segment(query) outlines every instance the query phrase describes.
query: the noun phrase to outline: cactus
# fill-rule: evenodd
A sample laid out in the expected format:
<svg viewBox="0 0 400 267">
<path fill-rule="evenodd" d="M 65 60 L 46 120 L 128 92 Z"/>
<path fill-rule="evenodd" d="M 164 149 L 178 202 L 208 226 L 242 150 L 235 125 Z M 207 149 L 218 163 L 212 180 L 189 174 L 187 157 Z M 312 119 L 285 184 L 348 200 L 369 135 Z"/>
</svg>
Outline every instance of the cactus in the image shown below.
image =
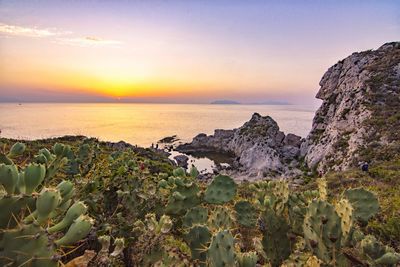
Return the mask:
<svg viewBox="0 0 400 267">
<path fill-rule="evenodd" d="M 335 205 L 335 209 L 337 213 L 341 219 L 342 240 L 342 245 L 346 244 L 349 238 L 353 225 L 353 208 L 349 201 L 346 199 L 342 199 Z"/>
<path fill-rule="evenodd" d="M 232 235 L 228 230 L 224 230 L 219 232 L 214 236 L 208 249 L 208 260 L 209 266 L 214 267 L 235 266 L 234 239 Z"/>
<path fill-rule="evenodd" d="M 289 226 L 286 221 L 283 217 L 277 215 L 272 209 L 267 209 L 269 210 L 264 211 L 261 217 L 260 224 L 260 229 L 263 235 L 262 242 L 263 249 L 272 266 L 279 266 L 283 261 L 289 257 L 290 253 L 290 241 L 287 235 L 289 231 Z"/>
<path fill-rule="evenodd" d="M 257 263 L 258 258 L 256 252 L 248 252 L 242 253 L 240 252 L 236 254 L 237 258 L 237 263 L 239 267 L 255 267 Z"/>
<path fill-rule="evenodd" d="M 191 251 L 192 259 L 197 260 L 200 262 L 201 266 L 205 266 L 205 264 L 207 257 L 207 251 L 206 249 L 210 242 L 212 236 L 211 233 L 207 227 L 199 225 L 194 225 L 185 236 L 185 240 L 189 246 Z"/>
<path fill-rule="evenodd" d="M 304 220 L 303 229 L 306 243 L 311 251 L 320 259 L 329 264 L 335 264 L 337 256 L 340 250 L 341 238 L 342 234 L 340 217 L 337 214 L 333 206 L 327 202 L 319 200 L 314 200 L 309 206 Z"/>
<path fill-rule="evenodd" d="M 70 205 L 73 190 L 73 186 L 71 182 L 63 181 L 55 188 L 48 188 L 44 187 L 39 194 L 35 191 L 38 187 L 42 187 L 42 183 L 45 178 L 46 168 L 44 164 L 38 164 L 34 163 L 27 166 L 19 174 L 15 165 L 11 164 L 12 172 L 6 171 L 4 177 L 8 181 L 13 180 L 16 172 L 18 180 L 13 191 L 10 189 L 7 195 L 0 198 L 0 226 L 2 233 L 0 236 L 0 265 L 5 266 L 21 266 L 25 265 L 34 266 L 58 266 L 58 262 L 61 257 L 58 253 L 58 245 L 73 244 L 86 236 L 92 227 L 92 220 L 87 217 L 78 218 L 70 227 L 67 233 L 59 240 L 54 242 L 55 237 L 60 237 L 60 234 L 52 235 L 60 229 L 48 232 L 44 227 L 55 223 L 55 218 L 64 220 L 63 216 Z M 36 205 L 36 210 L 32 211 Z"/>
<path fill-rule="evenodd" d="M 4 232 L 1 238 L 0 253 L 0 265 L 5 266 L 23 266 L 23 265 L 35 267 L 54 267 L 58 266 L 58 257 L 55 251 L 51 246 L 49 240 L 42 229 L 38 226 L 33 224 L 23 225 L 15 229 L 9 230 Z"/>
<path fill-rule="evenodd" d="M 258 216 L 256 208 L 249 202 L 247 201 L 240 201 L 235 204 L 234 208 L 236 213 L 236 220 L 241 226 L 248 227 L 253 227 L 256 225 Z"/>
<path fill-rule="evenodd" d="M 230 229 L 233 224 L 233 220 L 231 216 L 231 211 L 227 208 L 223 206 L 217 206 L 211 213 L 208 221 L 208 225 L 212 230 L 229 229 Z"/>
<path fill-rule="evenodd" d="M 47 232 L 52 233 L 60 231 L 68 227 L 81 215 L 85 214 L 87 210 L 87 209 L 86 205 L 82 202 L 75 202 L 68 210 L 65 215 L 63 219 L 57 224 L 49 228 Z"/>
<path fill-rule="evenodd" d="M 149 213 L 151 214 L 146 214 L 145 221 L 145 223 L 147 227 L 147 229 L 155 234 L 165 234 L 167 233 L 171 230 L 172 226 L 172 221 L 169 216 L 165 215 L 161 216 L 160 220 L 158 222 L 154 213 Z M 140 225 L 139 221 L 135 223 L 137 225 L 134 227 L 140 226 Z"/>
<path fill-rule="evenodd" d="M 252 185 L 252 187 L 255 191 L 258 206 L 263 210 L 271 208 L 278 214 L 282 213 L 289 198 L 289 190 L 287 181 L 281 180 L 277 180 L 273 181 L 260 181 Z"/>
<path fill-rule="evenodd" d="M 193 182 L 187 182 L 180 178 L 174 178 L 173 183 L 175 186 L 170 195 L 166 209 L 166 214 L 179 215 L 184 214 L 187 210 L 198 205 L 200 202 L 199 193 L 199 189 L 197 184 Z"/>
<path fill-rule="evenodd" d="M 53 188 L 44 188 L 41 192 L 36 201 L 37 220 L 40 224 L 44 222 L 48 219 L 50 215 L 56 208 L 59 204 L 61 200 L 60 192 L 57 189 Z"/>
<path fill-rule="evenodd" d="M 23 179 L 24 179 L 25 189 L 25 193 L 28 194 L 32 194 L 32 192 L 36 190 L 36 189 L 43 181 L 45 177 L 46 173 L 46 169 L 44 165 L 42 164 L 37 164 L 33 163 L 25 167 Z"/>
<path fill-rule="evenodd" d="M 287 181 L 282 180 L 278 180 L 273 182 L 273 193 L 275 197 L 277 200 L 275 206 L 275 210 L 278 214 L 282 213 L 283 210 L 288 200 L 289 196 L 289 189 Z"/>
<path fill-rule="evenodd" d="M 14 192 L 18 183 L 19 177 L 18 168 L 14 165 L 8 165 L 1 163 L 0 164 L 0 183 L 4 188 L 8 195 L 12 195 Z"/>
<path fill-rule="evenodd" d="M 208 211 L 206 208 L 202 207 L 194 207 L 187 211 L 187 212 L 183 218 L 183 226 L 186 227 L 191 227 L 196 224 L 202 224 L 207 222 L 208 215 Z"/>
<path fill-rule="evenodd" d="M 66 234 L 60 239 L 55 241 L 56 246 L 65 246 L 70 245 L 77 242 L 87 236 L 91 229 L 93 224 L 94 224 L 94 220 L 91 218 L 85 215 L 81 215 L 78 219 L 76 219 L 72 225 L 69 228 Z"/>
<path fill-rule="evenodd" d="M 173 170 L 173 176 L 176 177 L 184 177 L 186 176 L 186 172 L 184 168 L 180 167 Z"/>
<path fill-rule="evenodd" d="M 205 194 L 205 198 L 204 196 L 205 201 L 211 204 L 222 204 L 232 200 L 236 194 L 236 190 L 237 186 L 233 180 L 233 179 L 228 176 L 220 175 L 219 175 L 215 177 L 211 183 L 207 188 Z"/>
<path fill-rule="evenodd" d="M 303 223 L 305 215 L 307 211 L 308 202 L 304 198 L 302 194 L 300 193 L 294 193 L 289 196 L 288 204 L 287 202 L 289 221 L 293 232 L 299 235 L 303 235 Z"/>
<path fill-rule="evenodd" d="M 354 209 L 354 218 L 360 222 L 366 224 L 369 220 L 371 218 L 376 215 L 379 210 L 379 203 L 377 197 L 373 193 L 366 190 L 362 188 L 357 188 L 353 189 L 349 189 L 344 192 L 343 196 L 348 199 Z"/>
<path fill-rule="evenodd" d="M 192 166 L 189 173 L 191 174 L 189 175 L 193 178 L 197 178 L 199 174 L 199 172 L 197 168 L 193 165 Z"/>
<path fill-rule="evenodd" d="M 23 154 L 26 148 L 26 145 L 24 143 L 16 142 L 11 148 L 7 156 L 11 158 L 13 158 L 17 156 L 19 156 Z"/>
<path fill-rule="evenodd" d="M 374 261 L 375 264 L 379 266 L 395 266 L 400 263 L 400 254 L 398 253 L 391 252 L 387 252 L 379 258 Z"/>
<path fill-rule="evenodd" d="M 366 255 L 373 259 L 377 259 L 384 255 L 385 253 L 385 248 L 377 241 L 375 237 L 371 235 L 368 235 L 361 240 L 360 245 L 361 250 L 365 256 Z"/>
<path fill-rule="evenodd" d="M 319 178 L 318 180 L 317 178 L 317 183 L 319 195 L 319 199 L 323 201 L 326 201 L 327 199 L 327 182 L 325 178 Z"/>
</svg>

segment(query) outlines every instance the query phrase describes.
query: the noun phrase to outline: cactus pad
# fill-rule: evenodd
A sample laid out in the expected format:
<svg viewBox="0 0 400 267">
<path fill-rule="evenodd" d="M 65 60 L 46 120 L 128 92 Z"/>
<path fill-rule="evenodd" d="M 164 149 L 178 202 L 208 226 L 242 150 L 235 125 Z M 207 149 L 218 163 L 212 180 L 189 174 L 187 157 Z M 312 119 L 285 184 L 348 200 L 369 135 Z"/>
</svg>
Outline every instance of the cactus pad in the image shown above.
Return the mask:
<svg viewBox="0 0 400 267">
<path fill-rule="evenodd" d="M 208 215 L 208 211 L 206 208 L 202 207 L 195 207 L 188 210 L 188 211 L 183 218 L 183 226 L 186 227 L 191 227 L 195 224 L 202 224 L 207 222 Z"/>
<path fill-rule="evenodd" d="M 235 266 L 234 240 L 233 235 L 227 230 L 219 232 L 213 237 L 212 241 L 208 250 L 208 256 L 209 266 L 214 267 Z"/>
<path fill-rule="evenodd" d="M 189 231 L 185 236 L 185 240 L 189 246 L 191 251 L 192 257 L 194 259 L 199 260 L 202 265 L 203 266 L 204 266 L 206 261 L 207 255 L 207 249 L 206 249 L 210 242 L 212 236 L 208 228 L 204 226 L 197 225 L 193 227 L 189 229 Z"/>
<path fill-rule="evenodd" d="M 247 201 L 239 201 L 234 206 L 236 214 L 236 219 L 239 224 L 245 227 L 253 227 L 256 225 L 258 216 L 256 208 L 249 202 Z"/>
<path fill-rule="evenodd" d="M 379 203 L 377 197 L 373 193 L 362 188 L 357 188 L 353 189 L 349 189 L 344 192 L 344 197 L 349 200 L 354 209 L 354 215 L 355 219 L 356 219 L 362 223 L 367 223 L 369 219 L 376 215 L 379 210 Z"/>
<path fill-rule="evenodd" d="M 309 206 L 304 221 L 303 225 L 304 237 L 309 248 L 320 259 L 329 264 L 334 259 L 336 254 L 340 251 L 341 238 L 342 234 L 341 227 L 341 221 L 333 206 L 327 202 L 319 200 L 314 200 Z"/>
<path fill-rule="evenodd" d="M 223 175 L 219 175 L 215 177 L 211 183 L 207 188 L 204 198 L 206 202 L 213 204 L 222 204 L 232 200 L 236 194 L 236 189 L 237 185 L 236 184 L 231 177 Z"/>
</svg>

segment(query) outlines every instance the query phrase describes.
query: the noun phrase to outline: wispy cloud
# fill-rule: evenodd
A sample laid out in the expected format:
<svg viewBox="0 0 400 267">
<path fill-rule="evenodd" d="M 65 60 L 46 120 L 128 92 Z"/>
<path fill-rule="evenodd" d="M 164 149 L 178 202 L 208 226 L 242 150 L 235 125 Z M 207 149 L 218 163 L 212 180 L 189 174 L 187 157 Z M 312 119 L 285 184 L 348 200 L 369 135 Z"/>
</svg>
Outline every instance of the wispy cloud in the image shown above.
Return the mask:
<svg viewBox="0 0 400 267">
<path fill-rule="evenodd" d="M 66 45 L 76 46 L 83 47 L 102 47 L 106 46 L 113 47 L 118 47 L 123 43 L 120 41 L 100 38 L 100 37 L 91 36 L 81 37 L 75 37 L 73 32 L 69 31 L 62 31 L 55 28 L 45 28 L 31 27 L 12 25 L 0 22 L 0 35 L 11 37 L 12 36 L 18 37 L 41 38 L 48 38 L 55 43 Z"/>
<path fill-rule="evenodd" d="M 115 40 L 103 39 L 98 37 L 90 36 L 85 36 L 87 37 L 69 38 L 57 38 L 56 41 L 57 43 L 74 46 L 85 47 L 94 47 L 105 46 L 118 47 L 123 43 L 120 41 Z"/>
<path fill-rule="evenodd" d="M 7 24 L 3 23 L 0 23 L 0 33 L 1 35 L 12 36 L 20 36 L 25 37 L 40 38 L 58 36 L 67 34 L 71 34 L 71 32 L 61 31 L 60 31 L 56 29 L 31 27 L 27 27 L 12 25 Z"/>
</svg>

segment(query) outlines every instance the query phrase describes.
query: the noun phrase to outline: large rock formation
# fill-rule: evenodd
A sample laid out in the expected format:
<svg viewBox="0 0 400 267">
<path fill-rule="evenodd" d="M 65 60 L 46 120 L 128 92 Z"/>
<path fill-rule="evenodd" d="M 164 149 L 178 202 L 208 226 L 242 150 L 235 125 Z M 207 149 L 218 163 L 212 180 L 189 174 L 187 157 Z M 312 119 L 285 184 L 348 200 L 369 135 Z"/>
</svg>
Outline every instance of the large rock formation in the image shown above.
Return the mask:
<svg viewBox="0 0 400 267">
<path fill-rule="evenodd" d="M 320 81 L 321 87 L 316 96 L 323 101 L 314 118 L 311 132 L 305 140 L 292 134 L 286 135 L 280 131 L 276 122 L 270 117 L 263 117 L 256 113 L 253 117 L 240 128 L 232 130 L 216 130 L 214 135 L 208 136 L 204 134 L 200 134 L 194 138 L 192 143 L 179 146 L 177 150 L 185 152 L 201 151 L 206 152 L 212 150 L 232 153 L 237 156 L 238 162 L 246 169 L 248 173 L 261 172 L 268 175 L 275 174 L 287 176 L 294 176 L 299 173 L 298 169 L 300 162 L 304 161 L 308 167 L 322 173 L 332 170 L 342 170 L 356 165 L 361 161 L 372 162 L 376 160 L 386 160 L 400 154 L 400 42 L 386 43 L 378 49 L 353 54 L 329 68 Z"/>
<path fill-rule="evenodd" d="M 390 158 L 400 150 L 400 42 L 385 44 L 378 49 L 353 54 L 329 68 L 320 81 L 320 89 L 316 97 L 323 100 L 321 107 L 317 111 L 313 121 L 312 130 L 301 147 L 301 153 L 309 167 L 314 168 L 323 173 L 329 170 L 342 170 L 352 166 L 356 166 L 359 161 L 370 161 Z"/>
<path fill-rule="evenodd" d="M 195 137 L 191 143 L 178 146 L 177 150 L 181 152 L 191 153 L 192 152 L 212 152 L 217 151 L 225 153 L 231 153 L 235 155 L 238 162 L 249 173 L 256 174 L 260 176 L 267 175 L 293 175 L 298 164 L 297 160 L 300 153 L 301 137 L 291 134 L 285 135 L 279 128 L 276 122 L 269 116 L 264 117 L 256 112 L 249 121 L 239 128 L 231 130 L 215 130 L 214 135 L 207 136 L 206 134 L 200 134 Z"/>
</svg>

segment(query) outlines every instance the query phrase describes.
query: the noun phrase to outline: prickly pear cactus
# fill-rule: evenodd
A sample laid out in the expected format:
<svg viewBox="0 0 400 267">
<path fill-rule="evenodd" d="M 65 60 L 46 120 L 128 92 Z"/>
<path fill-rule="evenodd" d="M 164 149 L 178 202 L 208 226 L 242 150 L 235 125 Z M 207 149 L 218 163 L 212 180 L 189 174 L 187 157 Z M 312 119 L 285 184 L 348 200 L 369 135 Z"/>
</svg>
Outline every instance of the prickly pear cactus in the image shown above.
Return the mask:
<svg viewBox="0 0 400 267">
<path fill-rule="evenodd" d="M 289 189 L 287 181 L 283 180 L 276 180 L 272 181 L 260 181 L 255 183 L 250 186 L 255 191 L 255 195 L 257 200 L 256 202 L 260 209 L 264 210 L 272 208 L 278 214 L 282 213 L 288 201 L 289 197 Z"/>
<path fill-rule="evenodd" d="M 39 226 L 32 224 L 27 225 L 21 225 L 20 227 L 10 230 L 4 232 L 0 242 L 0 246 L 1 250 L 0 255 L 0 265 L 3 266 L 24 266 L 22 265 L 37 267 L 45 266 L 48 267 L 52 266 L 56 267 L 58 264 L 59 257 L 56 253 L 44 231 L 44 229 Z"/>
<path fill-rule="evenodd" d="M 231 233 L 227 229 L 219 232 L 213 237 L 212 241 L 208 250 L 208 258 L 209 266 L 214 267 L 236 266 L 235 265 L 234 239 Z"/>
<path fill-rule="evenodd" d="M 325 201 L 327 200 L 328 193 L 327 192 L 327 182 L 325 178 L 319 178 L 318 180 L 317 178 L 317 183 L 319 195 L 319 199 Z"/>
<path fill-rule="evenodd" d="M 208 225 L 210 229 L 218 231 L 218 230 L 223 229 L 229 229 L 232 227 L 233 223 L 233 219 L 231 215 L 232 211 L 227 208 L 228 207 L 221 206 L 217 206 L 211 213 L 208 221 Z"/>
<path fill-rule="evenodd" d="M 258 216 L 256 208 L 249 202 L 247 201 L 240 201 L 235 204 L 234 208 L 236 213 L 236 220 L 241 226 L 248 227 L 255 227 L 256 225 Z"/>
<path fill-rule="evenodd" d="M 173 176 L 178 177 L 184 177 L 186 176 L 186 172 L 184 168 L 180 167 L 173 170 Z"/>
<path fill-rule="evenodd" d="M 341 219 L 342 239 L 342 245 L 346 244 L 349 238 L 353 225 L 353 208 L 349 201 L 346 199 L 342 199 L 335 205 L 335 209 L 337 213 Z"/>
<path fill-rule="evenodd" d="M 173 180 L 174 188 L 173 188 L 169 197 L 168 203 L 166 209 L 166 214 L 177 215 L 182 215 L 189 209 L 196 206 L 200 203 L 199 192 L 199 188 L 197 184 L 193 182 L 189 181 L 185 181 L 179 177 L 174 179 Z"/>
<path fill-rule="evenodd" d="M 31 163 L 19 172 L 17 167 L 12 163 L 8 165 L 0 164 L 0 182 L 7 190 L 7 195 L 0 197 L 0 228 L 2 233 L 0 237 L 0 266 L 57 266 L 61 256 L 57 254 L 57 249 L 61 246 L 72 245 L 86 237 L 92 228 L 93 220 L 87 216 L 83 215 L 86 211 L 84 203 L 77 202 L 70 207 L 74 190 L 71 182 L 63 181 L 56 187 L 43 187 L 42 183 L 46 177 L 50 177 L 55 174 L 47 175 L 50 166 L 50 172 L 57 170 L 61 165 L 44 165 L 48 163 Z M 58 160 L 60 164 L 63 162 L 62 153 L 59 159 L 46 150 L 42 150 L 43 157 L 50 158 L 54 161 Z M 21 153 L 22 149 L 14 146 L 13 155 Z M 68 231 L 60 238 L 59 231 L 68 227 Z M 35 191 L 41 187 L 40 193 Z M 64 147 L 59 144 L 58 149 Z M 56 224 L 58 220 L 62 221 Z"/>
<path fill-rule="evenodd" d="M 303 225 L 304 237 L 309 248 L 318 258 L 328 264 L 335 264 L 334 260 L 340 252 L 340 248 L 342 232 L 341 227 L 341 220 L 332 205 L 325 201 L 315 200 L 309 206 L 304 221 Z"/>
<path fill-rule="evenodd" d="M 400 255 L 399 253 L 391 252 L 387 252 L 379 258 L 374 261 L 374 264 L 378 266 L 395 266 L 400 263 Z"/>
<path fill-rule="evenodd" d="M 210 242 L 212 235 L 208 228 L 204 226 L 198 225 L 194 225 L 185 236 L 185 240 L 189 246 L 191 251 L 192 259 L 198 260 L 201 266 L 205 266 L 206 261 L 207 257 L 207 248 Z"/>
<path fill-rule="evenodd" d="M 369 255 L 367 256 L 373 259 L 377 259 L 384 255 L 385 253 L 385 247 L 381 244 L 379 243 L 375 237 L 371 235 L 367 235 L 360 243 L 360 247 L 364 255 Z"/>
<path fill-rule="evenodd" d="M 299 235 L 303 235 L 303 223 L 305 215 L 307 211 L 308 202 L 304 198 L 302 194 L 300 193 L 294 193 L 289 196 L 289 199 L 287 203 L 289 219 L 290 224 L 293 232 Z"/>
<path fill-rule="evenodd" d="M 257 263 L 258 258 L 256 252 L 243 252 L 245 253 L 240 252 L 238 253 L 236 253 L 237 259 L 237 263 L 239 267 L 255 267 Z"/>
<path fill-rule="evenodd" d="M 379 203 L 377 197 L 373 193 L 362 188 L 357 188 L 351 189 L 345 191 L 343 195 L 349 200 L 354 209 L 354 218 L 362 223 L 367 223 L 369 220 L 371 218 L 377 214 L 379 210 Z"/>
<path fill-rule="evenodd" d="M 207 188 L 205 194 L 205 198 L 204 196 L 205 201 L 211 204 L 222 204 L 228 202 L 232 200 L 236 194 L 236 190 L 237 186 L 236 184 L 231 177 L 223 175 L 219 175 L 215 177 L 211 183 Z"/>
<path fill-rule="evenodd" d="M 283 210 L 288 200 L 289 196 L 289 189 L 288 182 L 284 180 L 278 180 L 273 182 L 273 193 L 276 199 L 275 209 L 278 214 L 280 214 Z"/>
<path fill-rule="evenodd" d="M 198 206 L 200 207 L 196 207 L 189 209 L 183 218 L 183 226 L 186 227 L 191 227 L 196 224 L 203 224 L 207 222 L 208 216 L 208 211 L 206 208 L 202 207 Z"/>
<path fill-rule="evenodd" d="M 279 266 L 284 260 L 288 258 L 291 252 L 290 249 L 290 241 L 288 237 L 289 227 L 284 217 L 279 216 L 271 209 L 267 209 L 269 210 L 264 211 L 261 217 L 260 224 L 260 229 L 263 235 L 262 242 L 263 249 L 269 261 L 272 266 Z"/>
</svg>

